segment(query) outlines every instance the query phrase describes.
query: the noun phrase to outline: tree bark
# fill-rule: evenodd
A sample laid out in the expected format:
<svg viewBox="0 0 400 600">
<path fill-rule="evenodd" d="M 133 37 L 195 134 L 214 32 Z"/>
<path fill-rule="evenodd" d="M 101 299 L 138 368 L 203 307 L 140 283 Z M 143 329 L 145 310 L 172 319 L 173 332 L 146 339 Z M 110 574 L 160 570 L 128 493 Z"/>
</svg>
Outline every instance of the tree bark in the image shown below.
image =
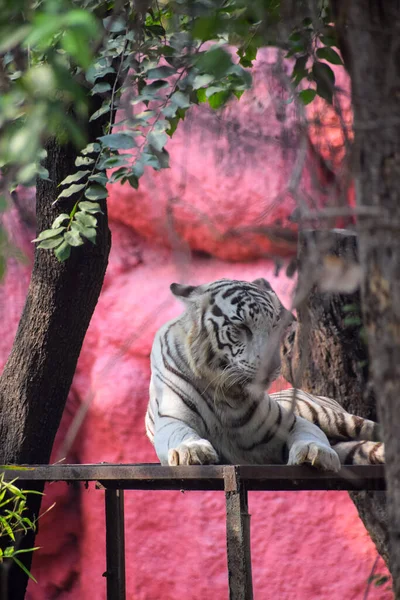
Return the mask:
<svg viewBox="0 0 400 600">
<path fill-rule="evenodd" d="M 369 383 L 368 354 L 357 319 L 361 316 L 360 295 L 358 291 L 351 294 L 321 293 L 315 284 L 297 309 L 298 321 L 294 339 L 283 357 L 283 374 L 293 386 L 317 395 L 332 397 L 348 411 L 366 418 L 376 420 L 376 406 L 375 397 Z M 299 285 L 300 289 L 309 283 L 310 272 L 317 281 L 319 271 L 326 256 L 333 256 L 341 258 L 343 262 L 354 262 L 357 258 L 357 248 L 356 235 L 350 232 L 340 231 L 302 232 L 299 242 Z M 352 499 L 364 524 L 382 557 L 389 566 L 388 536 L 385 492 L 350 492 Z M 348 316 L 354 320 L 352 324 L 345 323 Z M 349 312 L 346 308 L 353 307 Z"/>
<path fill-rule="evenodd" d="M 65 263 L 59 263 L 51 251 L 36 249 L 33 270 L 26 301 L 12 350 L 0 379 L 0 464 L 48 463 L 54 440 L 61 418 L 87 328 L 98 300 L 108 261 L 111 239 L 108 227 L 106 203 L 102 201 L 103 215 L 99 215 L 96 245 L 88 243 L 72 250 L 70 258 Z M 71 200 L 52 205 L 59 192 L 57 185 L 68 175 L 75 171 L 76 149 L 68 145 L 62 147 L 53 140 L 47 144 L 47 165 L 50 181 L 39 181 L 37 187 L 37 226 L 39 232 L 50 227 L 56 216 L 61 212 L 69 212 L 74 204 Z M 13 600 L 24 600 L 27 579 L 22 571 L 13 566 L 10 572 L 8 597 Z M 40 496 L 31 495 L 28 502 L 31 515 L 36 516 L 40 508 Z M 102 134 L 101 123 L 96 122 L 89 129 L 89 141 Z M 29 534 L 23 539 L 21 547 L 33 547 L 34 535 Z M 27 558 L 26 564 L 29 568 L 31 556 L 23 553 L 20 558 Z"/>
<path fill-rule="evenodd" d="M 363 271 L 362 294 L 362 306 L 367 333 L 373 383 L 377 399 L 378 411 L 383 428 L 383 437 L 386 447 L 386 468 L 391 567 L 396 598 L 400 598 L 400 345 L 400 116 L 400 3 L 396 0 L 372 2 L 338 0 L 333 3 L 341 46 L 351 78 L 354 119 L 354 173 L 357 205 L 369 208 L 371 214 L 358 221 L 360 260 Z"/>
</svg>

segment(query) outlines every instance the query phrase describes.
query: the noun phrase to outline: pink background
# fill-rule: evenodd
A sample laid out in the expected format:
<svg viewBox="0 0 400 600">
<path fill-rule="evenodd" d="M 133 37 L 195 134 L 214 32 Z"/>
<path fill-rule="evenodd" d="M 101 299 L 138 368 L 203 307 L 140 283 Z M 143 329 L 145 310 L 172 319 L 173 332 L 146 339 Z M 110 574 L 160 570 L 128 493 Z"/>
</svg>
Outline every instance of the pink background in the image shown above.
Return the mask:
<svg viewBox="0 0 400 600">
<path fill-rule="evenodd" d="M 296 228 L 287 219 L 300 197 L 313 207 L 329 203 L 329 189 L 318 190 L 326 175 L 312 153 L 302 156 L 296 125 L 298 118 L 296 105 L 281 103 L 289 97 L 271 71 L 276 54 L 270 50 L 256 63 L 255 88 L 217 114 L 204 107 L 192 111 L 167 147 L 171 155 L 171 169 L 160 173 L 146 172 L 137 192 L 126 186 L 112 186 L 110 201 L 110 223 L 114 243 L 104 287 L 83 348 L 52 459 L 66 458 L 66 462 L 156 462 L 156 456 L 144 433 L 144 415 L 148 399 L 149 353 L 156 328 L 182 310 L 167 289 L 172 281 L 193 283 L 209 281 L 222 277 L 248 279 L 267 277 L 289 308 L 293 282 L 282 274 L 276 278 L 272 253 L 284 259 L 295 254 L 295 239 L 277 238 L 276 229 L 282 226 Z M 376 552 L 346 492 L 252 492 L 249 499 L 252 516 L 252 547 L 254 590 L 256 599 L 301 600 L 362 599 Z M 225 542 L 225 509 L 223 492 L 126 492 L 127 599 L 132 600 L 222 600 L 228 598 Z M 54 483 L 46 488 L 45 506 L 55 501 L 57 505 L 42 521 L 38 542 L 41 547 L 34 557 L 34 573 L 40 583 L 29 585 L 28 600 L 105 599 L 105 543 L 103 491 Z M 0 287 L 3 320 L 0 341 L 0 364 L 4 364 L 10 349 L 27 290 L 32 260 L 32 230 L 14 209 L 6 215 L 7 227 L 29 258 L 25 265 L 10 258 L 5 284 Z M 324 136 L 310 128 L 310 137 L 326 159 L 342 144 L 341 132 L 334 120 Z M 72 444 L 65 445 L 65 437 L 74 415 L 84 407 L 88 413 Z M 368 598 L 388 600 L 393 595 L 384 588 L 371 588 Z M 341 186 L 340 154 L 328 163 L 336 173 L 334 182 Z M 287 188 L 292 174 L 301 164 L 301 177 L 294 193 Z M 21 193 L 21 203 L 31 211 L 29 192 Z M 290 139 L 291 149 L 285 148 L 284 139 Z M 376 571 L 385 572 L 381 560 Z"/>
</svg>

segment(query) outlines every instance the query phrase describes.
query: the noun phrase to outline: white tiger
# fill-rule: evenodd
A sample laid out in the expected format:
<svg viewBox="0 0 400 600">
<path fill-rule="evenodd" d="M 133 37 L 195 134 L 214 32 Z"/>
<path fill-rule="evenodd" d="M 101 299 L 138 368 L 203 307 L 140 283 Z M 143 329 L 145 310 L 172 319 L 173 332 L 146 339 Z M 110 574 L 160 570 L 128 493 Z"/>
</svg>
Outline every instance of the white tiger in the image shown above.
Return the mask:
<svg viewBox="0 0 400 600">
<path fill-rule="evenodd" d="M 165 324 L 156 334 L 151 355 L 150 399 L 145 420 L 147 433 L 162 464 L 179 465 L 228 463 L 233 464 L 296 464 L 309 463 L 323 470 L 338 471 L 341 464 L 367 464 L 384 462 L 384 448 L 378 437 L 378 427 L 376 423 L 348 413 L 333 399 L 314 396 L 298 390 L 288 390 L 268 395 L 265 391 L 280 372 L 279 338 L 282 334 L 282 325 L 286 326 L 295 318 L 283 306 L 267 281 L 263 279 L 248 282 L 222 279 L 212 283 L 196 286 L 171 284 L 171 292 L 186 304 L 186 311 L 179 317 Z"/>
</svg>

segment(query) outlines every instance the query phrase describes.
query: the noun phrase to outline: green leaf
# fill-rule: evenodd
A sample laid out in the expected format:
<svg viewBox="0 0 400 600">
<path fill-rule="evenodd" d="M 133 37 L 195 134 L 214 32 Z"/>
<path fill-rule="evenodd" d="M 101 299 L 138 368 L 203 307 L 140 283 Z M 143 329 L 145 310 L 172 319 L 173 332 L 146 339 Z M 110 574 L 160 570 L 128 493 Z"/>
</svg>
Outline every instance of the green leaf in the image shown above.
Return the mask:
<svg viewBox="0 0 400 600">
<path fill-rule="evenodd" d="M 302 79 L 306 77 L 308 72 L 306 68 L 307 64 L 309 58 L 308 55 L 304 55 L 297 58 L 292 72 L 292 78 L 295 85 L 297 85 Z"/>
<path fill-rule="evenodd" d="M 352 304 L 347 304 L 342 307 L 343 312 L 360 312 L 360 305 L 355 303 L 350 303 Z"/>
<path fill-rule="evenodd" d="M 75 220 L 81 224 L 85 227 L 96 227 L 97 223 L 97 221 L 96 217 L 81 211 L 78 211 L 75 215 Z"/>
<path fill-rule="evenodd" d="M 106 174 L 104 173 L 99 172 L 94 174 L 89 177 L 89 181 L 91 181 L 101 184 L 99 185 L 105 186 L 108 182 L 108 178 Z"/>
<path fill-rule="evenodd" d="M 73 9 L 75 10 L 70 10 L 65 14 L 65 18 L 66 26 L 75 28 L 79 27 L 85 30 L 86 35 L 92 38 L 96 37 L 98 30 L 98 25 L 96 17 L 89 10 L 79 9 Z"/>
<path fill-rule="evenodd" d="M 165 78 L 175 74 L 176 73 L 176 69 L 170 66 L 158 66 L 160 67 L 153 68 L 148 70 L 146 74 L 147 79 L 152 80 Z"/>
<path fill-rule="evenodd" d="M 247 67 L 251 68 L 253 65 L 253 61 L 256 59 L 257 55 L 258 48 L 257 44 L 253 41 L 249 41 L 241 48 L 236 52 L 240 58 L 240 63 L 243 67 Z"/>
<path fill-rule="evenodd" d="M 61 224 L 70 219 L 70 217 L 69 215 L 65 213 L 61 213 L 61 214 L 57 216 L 53 223 L 51 227 L 52 229 L 56 229 L 61 226 Z"/>
<path fill-rule="evenodd" d="M 137 160 L 132 166 L 131 169 L 132 175 L 133 175 L 139 179 L 143 174 L 144 172 L 144 166 L 142 161 L 141 160 Z"/>
<path fill-rule="evenodd" d="M 191 103 L 188 96 L 179 91 L 177 91 L 172 95 L 170 100 L 177 106 L 184 109 L 190 107 Z"/>
<path fill-rule="evenodd" d="M 101 58 L 100 60 L 90 66 L 86 73 L 86 79 L 89 83 L 93 83 L 96 79 L 105 77 L 105 75 L 111 74 L 115 74 L 115 69 L 109 65 L 109 60 L 105 58 Z"/>
<path fill-rule="evenodd" d="M 229 91 L 225 90 L 217 93 L 215 93 L 208 99 L 210 107 L 214 109 L 218 109 L 222 107 L 227 101 L 230 98 L 231 94 Z"/>
<path fill-rule="evenodd" d="M 181 119 L 180 116 L 176 116 L 169 119 L 169 127 L 166 131 L 167 135 L 171 137 L 174 134 Z"/>
<path fill-rule="evenodd" d="M 88 69 L 92 61 L 92 56 L 91 47 L 87 40 L 87 34 L 83 28 L 77 28 L 75 29 L 71 29 L 65 32 L 61 40 L 61 44 L 64 50 L 74 59 L 75 63 L 84 69 Z"/>
<path fill-rule="evenodd" d="M 102 144 L 112 150 L 130 149 L 136 146 L 135 142 L 132 136 L 126 133 L 113 133 L 98 138 Z"/>
<path fill-rule="evenodd" d="M 32 183 L 34 186 L 34 179 L 37 173 L 37 163 L 31 163 L 26 165 L 18 171 L 17 178 L 18 183 L 25 185 L 29 185 Z"/>
<path fill-rule="evenodd" d="M 317 93 L 316 90 L 309 88 L 310 89 L 303 90 L 299 93 L 299 97 L 303 104 L 306 105 L 313 101 Z"/>
<path fill-rule="evenodd" d="M 79 167 L 80 166 L 86 166 L 95 163 L 95 159 L 88 157 L 86 157 L 78 156 L 76 160 L 75 161 L 75 166 Z"/>
<path fill-rule="evenodd" d="M 315 62 L 312 68 L 312 74 L 317 85 L 316 91 L 318 95 L 325 99 L 327 102 L 332 103 L 334 84 L 335 80 L 335 76 L 331 68 L 327 64 L 320 62 Z"/>
<path fill-rule="evenodd" d="M 38 244 L 37 248 L 42 249 L 50 249 L 55 248 L 61 244 L 63 240 L 63 236 L 57 236 L 57 237 L 45 240 Z"/>
<path fill-rule="evenodd" d="M 90 92 L 91 95 L 103 93 L 108 91 L 112 89 L 110 83 L 106 82 L 101 82 L 94 85 Z"/>
<path fill-rule="evenodd" d="M 65 185 L 78 181 L 90 173 L 92 171 L 86 170 L 82 171 L 78 171 L 72 175 L 66 177 L 60 184 L 61 185 Z"/>
<path fill-rule="evenodd" d="M 79 209 L 82 211 L 95 214 L 96 213 L 102 213 L 102 211 L 99 203 L 95 202 L 85 201 L 81 201 L 79 204 Z"/>
<path fill-rule="evenodd" d="M 336 36 L 334 35 L 322 35 L 320 38 L 322 43 L 326 46 L 332 47 L 333 46 L 337 47 L 338 45 L 338 41 Z"/>
<path fill-rule="evenodd" d="M 41 179 L 46 181 L 50 181 L 49 176 L 49 171 L 41 165 L 38 165 L 37 168 L 37 176 Z"/>
<path fill-rule="evenodd" d="M 196 93 L 198 101 L 201 103 L 207 102 L 206 91 L 206 89 L 204 88 L 199 88 Z"/>
<path fill-rule="evenodd" d="M 89 121 L 91 122 L 95 120 L 104 114 L 108 113 L 111 109 L 111 105 L 110 101 L 106 101 L 101 107 L 101 108 L 94 112 L 90 117 Z"/>
<path fill-rule="evenodd" d="M 28 577 L 36 583 L 37 583 L 37 581 L 34 577 L 21 561 L 18 558 L 14 557 L 13 558 L 14 562 L 23 570 Z"/>
<path fill-rule="evenodd" d="M 155 169 L 156 170 L 160 170 L 161 166 L 159 161 L 157 157 L 153 153 L 146 151 L 148 152 L 143 152 L 141 159 L 142 159 L 143 163 L 145 166 L 149 166 Z"/>
<path fill-rule="evenodd" d="M 111 183 L 116 183 L 114 182 L 120 181 L 124 182 L 129 175 L 130 173 L 130 169 L 126 167 L 122 167 L 112 172 L 111 178 Z"/>
<path fill-rule="evenodd" d="M 82 151 L 81 149 L 81 154 L 86 155 L 86 154 L 99 153 L 101 149 L 101 148 L 100 144 L 96 143 L 89 143 Z"/>
<path fill-rule="evenodd" d="M 29 553 L 37 550 L 41 548 L 42 547 L 33 547 L 35 548 L 23 549 L 15 550 L 14 552 L 14 556 L 18 554 L 27 553 Z"/>
<path fill-rule="evenodd" d="M 131 186 L 132 187 L 137 190 L 139 186 L 139 182 L 138 178 L 132 175 L 133 176 L 128 177 L 128 181 Z"/>
<path fill-rule="evenodd" d="M 226 89 L 222 86 L 211 86 L 206 89 L 206 98 L 210 98 L 212 95 L 225 90 Z"/>
<path fill-rule="evenodd" d="M 85 242 L 81 239 L 78 229 L 74 228 L 71 228 L 71 230 L 65 233 L 65 234 L 64 238 L 66 243 L 67 243 L 71 246 L 76 247 L 81 245 Z"/>
<path fill-rule="evenodd" d="M 97 232 L 95 228 L 89 227 L 81 227 L 80 231 L 81 235 L 82 235 L 88 239 L 88 240 L 94 244 L 96 243 L 96 238 Z"/>
<path fill-rule="evenodd" d="M 314 64 L 312 70 L 314 77 L 316 81 L 320 79 L 325 80 L 333 84 L 335 83 L 335 76 L 332 70 L 327 64 L 316 61 Z"/>
<path fill-rule="evenodd" d="M 197 75 L 195 78 L 192 86 L 194 90 L 207 86 L 214 80 L 214 76 L 213 76 L 209 74 L 205 74 L 201 75 Z"/>
<path fill-rule="evenodd" d="M 220 22 L 220 18 L 218 12 L 202 17 L 201 16 L 194 19 L 192 34 L 194 38 L 204 41 L 210 40 L 216 37 L 219 29 Z"/>
<path fill-rule="evenodd" d="M 4 518 L 2 521 L 2 525 L 6 533 L 10 538 L 13 541 L 15 541 L 15 537 L 13 531 L 8 523 Z"/>
<path fill-rule="evenodd" d="M 76 194 L 85 188 L 85 184 L 73 184 L 66 188 L 58 195 L 57 199 L 64 197 L 69 197 L 75 194 Z"/>
<path fill-rule="evenodd" d="M 89 200 L 96 200 L 103 199 L 108 197 L 108 193 L 107 189 L 103 186 L 97 183 L 93 183 L 93 184 L 89 186 L 85 192 L 85 197 Z"/>
<path fill-rule="evenodd" d="M 33 19 L 33 26 L 29 34 L 25 37 L 24 44 L 25 47 L 38 47 L 38 49 L 45 49 L 51 42 L 54 35 L 60 31 L 60 16 L 49 12 L 37 12 Z"/>
<path fill-rule="evenodd" d="M 108 157 L 101 162 L 101 166 L 103 169 L 107 169 L 122 166 L 127 166 L 129 162 L 130 158 L 128 155 L 120 155 L 116 156 Z"/>
<path fill-rule="evenodd" d="M 63 226 L 53 229 L 48 229 L 43 231 L 39 234 L 37 238 L 36 238 L 31 242 L 35 242 L 44 240 L 56 237 L 57 236 L 65 230 L 67 228 L 64 226 Z"/>
<path fill-rule="evenodd" d="M 5 558 L 9 558 L 13 556 L 14 554 L 14 546 L 9 546 L 5 548 L 4 552 L 4 556 Z"/>
<path fill-rule="evenodd" d="M 338 65 L 343 65 L 343 62 L 339 54 L 333 49 L 329 47 L 324 47 L 326 48 L 321 48 L 317 49 L 316 54 L 318 58 L 323 59 L 333 64 Z"/>
<path fill-rule="evenodd" d="M 105 29 L 109 32 L 116 33 L 120 32 L 125 31 L 126 27 L 126 23 L 124 18 L 118 16 L 115 18 L 114 12 L 112 15 L 103 19 L 103 24 Z"/>
<path fill-rule="evenodd" d="M 195 65 L 199 70 L 200 72 L 212 75 L 216 78 L 222 78 L 227 74 L 233 63 L 230 54 L 225 50 L 221 48 L 213 48 L 197 55 L 198 57 L 195 61 Z"/>
<path fill-rule="evenodd" d="M 390 580 L 388 576 L 379 576 L 374 583 L 375 586 L 378 587 L 383 585 Z"/>
<path fill-rule="evenodd" d="M 170 83 L 165 80 L 158 79 L 147 85 L 143 88 L 138 98 L 140 100 L 154 99 L 157 95 L 157 92 L 167 87 L 170 87 Z M 137 102 L 137 99 L 135 99 L 131 102 Z"/>
<path fill-rule="evenodd" d="M 155 131 L 148 133 L 147 139 L 148 143 L 156 150 L 159 152 L 161 152 L 168 140 L 168 135 L 163 132 L 153 132 Z"/>
<path fill-rule="evenodd" d="M 349 315 L 344 318 L 343 322 L 345 326 L 358 326 L 362 325 L 362 320 L 359 316 L 355 316 Z"/>
<path fill-rule="evenodd" d="M 176 114 L 179 107 L 177 105 L 173 104 L 170 103 L 162 109 L 162 112 L 164 116 L 168 119 L 174 118 Z"/>
<path fill-rule="evenodd" d="M 71 247 L 65 240 L 62 244 L 55 249 L 54 253 L 57 259 L 61 262 L 63 262 L 69 258 L 71 251 Z"/>
</svg>

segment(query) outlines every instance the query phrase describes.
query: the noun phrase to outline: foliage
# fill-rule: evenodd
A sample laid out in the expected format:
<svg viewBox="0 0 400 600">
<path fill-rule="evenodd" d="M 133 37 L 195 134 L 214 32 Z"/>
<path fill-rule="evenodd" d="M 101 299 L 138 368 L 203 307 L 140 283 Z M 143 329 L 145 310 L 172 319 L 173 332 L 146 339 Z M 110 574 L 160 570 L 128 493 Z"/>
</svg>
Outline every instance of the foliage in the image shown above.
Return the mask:
<svg viewBox="0 0 400 600">
<path fill-rule="evenodd" d="M 5 191 L 19 184 L 30 185 L 36 176 L 48 179 L 48 172 L 43 166 L 45 141 L 54 136 L 59 142 L 72 141 L 77 147 L 76 171 L 63 180 L 57 200 L 61 213 L 50 230 L 43 231 L 35 240 L 41 249 L 52 250 L 60 261 L 68 259 L 72 247 L 81 246 L 87 240 L 95 244 L 97 219 L 102 215 L 98 201 L 107 198 L 107 184 L 115 182 L 128 183 L 136 189 L 146 166 L 158 170 L 170 166 L 166 143 L 192 106 L 205 102 L 217 110 L 233 98 L 239 98 L 251 84 L 251 68 L 261 46 L 274 45 L 283 49 L 285 56 L 293 61 L 292 80 L 293 94 L 297 88 L 299 100 L 308 105 L 318 94 L 331 103 L 335 76 L 328 63 L 339 65 L 342 61 L 336 50 L 336 35 L 326 0 L 318 0 L 312 12 L 301 0 L 293 15 L 286 15 L 279 0 L 226 0 L 217 3 L 209 0 L 172 0 L 140 2 L 106 2 L 98 0 L 7 0 L 0 16 L 0 167 Z M 96 140 L 85 140 L 85 122 L 102 118 L 105 133 Z M 76 201 L 68 214 L 61 209 L 68 199 Z M 117 108 L 122 108 L 120 121 L 114 123 Z M 97 99 L 97 109 L 91 113 L 92 101 Z"/>
<path fill-rule="evenodd" d="M 27 549 L 18 549 L 18 535 L 25 534 L 30 530 L 36 531 L 36 521 L 32 521 L 27 515 L 27 495 L 32 494 L 44 495 L 42 493 L 34 490 L 22 490 L 15 485 L 15 479 L 9 482 L 5 481 L 3 472 L 0 477 L 0 566 L 8 559 L 13 561 L 36 583 L 35 579 L 18 557 L 22 553 L 32 552 L 38 549 L 38 547 Z"/>
</svg>

